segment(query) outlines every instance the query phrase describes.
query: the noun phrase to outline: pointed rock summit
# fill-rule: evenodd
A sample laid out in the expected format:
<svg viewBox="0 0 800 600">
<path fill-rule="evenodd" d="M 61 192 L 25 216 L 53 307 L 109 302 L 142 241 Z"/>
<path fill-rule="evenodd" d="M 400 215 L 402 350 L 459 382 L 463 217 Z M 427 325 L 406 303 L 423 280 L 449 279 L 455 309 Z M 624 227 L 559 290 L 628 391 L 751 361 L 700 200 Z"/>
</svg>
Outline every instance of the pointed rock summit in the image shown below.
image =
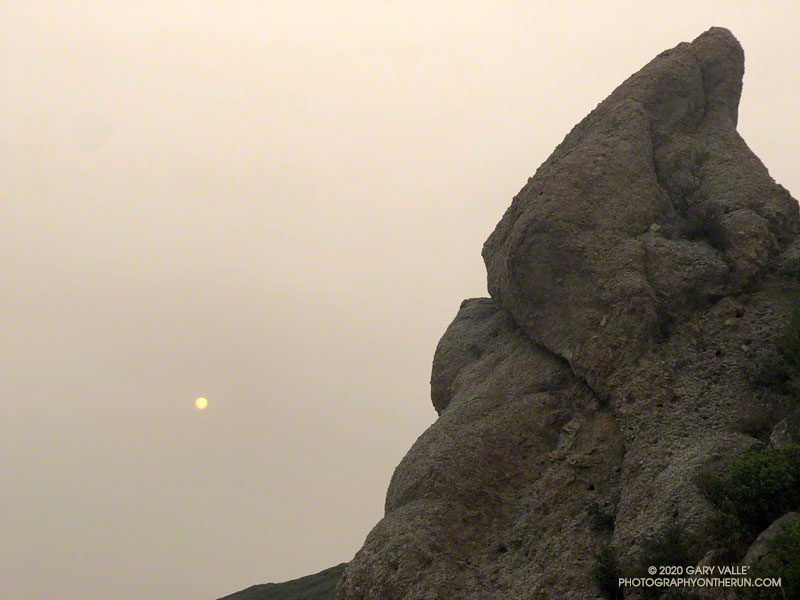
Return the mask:
<svg viewBox="0 0 800 600">
<path fill-rule="evenodd" d="M 735 295 L 758 280 L 779 241 L 785 242 L 797 229 L 797 204 L 784 189 L 775 183 L 735 130 L 744 69 L 742 47 L 728 30 L 715 27 L 689 43 L 662 53 L 617 89 L 576 126 L 520 192 L 484 246 L 490 294 L 535 341 L 569 362 L 574 371 L 600 393 L 608 393 L 607 378 L 616 368 L 642 355 L 659 331 L 684 315 L 725 295 Z"/>
<path fill-rule="evenodd" d="M 574 128 L 516 196 L 483 248 L 491 298 L 465 300 L 434 355 L 430 394 L 440 418 L 420 437 L 397 468 L 387 493 L 385 514 L 346 569 L 337 591 L 337 600 L 392 600 L 579 599 L 613 597 L 598 572 L 638 575 L 663 538 L 678 539 L 686 560 L 694 564 L 710 552 L 725 552 L 725 542 L 711 525 L 719 513 L 698 481 L 719 460 L 759 447 L 781 416 L 785 390 L 761 386 L 755 367 L 773 356 L 791 309 L 786 290 L 800 269 L 798 204 L 772 177 L 735 130 L 745 64 L 742 47 L 727 29 L 716 28 L 662 53 L 626 81 Z"/>
</svg>

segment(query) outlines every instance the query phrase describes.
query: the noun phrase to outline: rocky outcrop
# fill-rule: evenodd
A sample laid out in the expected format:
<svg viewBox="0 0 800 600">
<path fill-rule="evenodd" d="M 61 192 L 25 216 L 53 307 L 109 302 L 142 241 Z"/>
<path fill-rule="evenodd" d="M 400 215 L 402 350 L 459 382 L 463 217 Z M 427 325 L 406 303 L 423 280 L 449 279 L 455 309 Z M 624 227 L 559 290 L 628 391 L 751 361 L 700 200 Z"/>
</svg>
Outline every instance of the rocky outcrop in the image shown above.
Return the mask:
<svg viewBox="0 0 800 600">
<path fill-rule="evenodd" d="M 785 533 L 788 528 L 792 527 L 796 528 L 800 527 L 800 513 L 794 512 L 790 512 L 777 519 L 766 529 L 762 532 L 751 546 L 743 560 L 742 563 L 749 566 L 753 569 L 760 570 L 766 573 L 772 572 L 772 574 L 779 573 L 779 565 L 770 564 L 774 561 L 774 548 L 781 535 Z"/>
<path fill-rule="evenodd" d="M 728 30 L 712 29 L 692 42 L 663 53 L 620 86 L 585 119 L 576 126 L 520 192 L 484 246 L 490 293 L 530 337 L 568 360 L 577 374 L 605 393 L 613 370 L 636 359 L 649 348 L 661 325 L 703 307 L 725 295 L 737 295 L 762 276 L 770 255 L 797 230 L 797 205 L 786 191 L 775 183 L 735 130 L 744 68 L 742 50 Z"/>
<path fill-rule="evenodd" d="M 798 203 L 777 184 L 735 130 L 744 69 L 742 48 L 729 31 L 716 28 L 661 54 L 619 87 L 571 131 L 519 193 L 483 247 L 491 298 L 466 300 L 436 349 L 431 382 L 432 401 L 440 417 L 417 441 L 395 471 L 387 493 L 385 513 L 345 571 L 337 592 L 337 600 L 483 600 L 487 598 L 603 598 L 596 576 L 597 555 L 611 550 L 621 572 L 638 575 L 664 532 L 679 529 L 689 558 L 697 562 L 719 545 L 710 526 L 715 513 L 696 481 L 709 465 L 759 444 L 747 414 L 770 420 L 779 392 L 752 386 L 752 365 L 773 346 L 789 311 L 786 292 L 797 253 Z"/>
</svg>

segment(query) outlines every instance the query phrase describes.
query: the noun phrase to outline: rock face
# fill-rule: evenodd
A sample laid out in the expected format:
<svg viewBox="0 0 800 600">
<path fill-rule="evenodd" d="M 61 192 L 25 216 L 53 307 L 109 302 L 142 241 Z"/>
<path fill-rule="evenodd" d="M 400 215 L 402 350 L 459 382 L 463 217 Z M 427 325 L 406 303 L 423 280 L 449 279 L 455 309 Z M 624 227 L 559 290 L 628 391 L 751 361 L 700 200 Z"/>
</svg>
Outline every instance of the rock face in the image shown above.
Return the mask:
<svg viewBox="0 0 800 600">
<path fill-rule="evenodd" d="M 751 153 L 735 129 L 744 68 L 742 50 L 729 31 L 714 28 L 693 42 L 663 53 L 618 88 L 568 135 L 515 199 L 484 247 L 490 293 L 530 337 L 569 361 L 576 374 L 604 393 L 610 373 L 638 357 L 650 346 L 661 325 L 726 295 L 736 295 L 757 281 L 778 241 L 786 241 L 796 229 L 797 206 L 786 191 L 775 183 L 757 157 Z"/>
<path fill-rule="evenodd" d="M 746 565 L 753 567 L 761 567 L 766 572 L 779 573 L 778 569 L 769 564 L 772 558 L 771 554 L 772 548 L 777 537 L 789 527 L 793 526 L 796 527 L 800 526 L 800 513 L 794 512 L 790 512 L 777 519 L 765 530 L 761 533 L 749 549 L 742 562 Z"/>
<path fill-rule="evenodd" d="M 789 311 L 786 288 L 797 258 L 798 204 L 770 175 L 735 130 L 744 69 L 742 49 L 729 30 L 714 28 L 659 55 L 619 87 L 570 132 L 519 193 L 483 247 L 491 298 L 466 300 L 436 349 L 431 382 L 433 404 L 440 417 L 417 441 L 395 471 L 387 494 L 385 513 L 345 571 L 337 591 L 337 600 L 578 599 L 604 598 L 594 573 L 600 549 L 612 548 L 621 571 L 636 575 L 655 539 L 671 528 L 680 528 L 696 561 L 716 549 L 718 543 L 709 527 L 714 512 L 697 484 L 698 475 L 713 462 L 761 443 L 751 436 L 747 414 L 770 418 L 763 407 L 780 402 L 776 392 L 752 387 L 751 365 L 773 346 Z"/>
</svg>

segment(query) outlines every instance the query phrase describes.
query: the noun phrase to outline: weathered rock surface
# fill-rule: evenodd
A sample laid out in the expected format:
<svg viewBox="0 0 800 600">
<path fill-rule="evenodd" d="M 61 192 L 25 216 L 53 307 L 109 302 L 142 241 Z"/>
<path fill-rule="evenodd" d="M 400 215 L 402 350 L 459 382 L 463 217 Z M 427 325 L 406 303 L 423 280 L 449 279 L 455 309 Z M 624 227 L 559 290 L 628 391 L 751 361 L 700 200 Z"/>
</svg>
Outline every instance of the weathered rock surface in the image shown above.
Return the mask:
<svg viewBox="0 0 800 600">
<path fill-rule="evenodd" d="M 691 542 L 690 552 L 696 562 L 719 547 L 709 527 L 714 511 L 698 487 L 697 476 L 710 464 L 758 444 L 750 417 L 771 418 L 764 407 L 778 402 L 776 392 L 752 385 L 752 364 L 773 345 L 788 312 L 787 283 L 798 268 L 798 203 L 777 184 L 735 130 L 744 69 L 742 48 L 728 30 L 715 28 L 658 56 L 619 87 L 572 130 L 518 194 L 483 248 L 491 298 L 466 300 L 436 349 L 431 382 L 433 404 L 440 417 L 416 442 L 396 470 L 387 493 L 385 513 L 345 571 L 338 588 L 337 600 L 564 599 L 603 598 L 592 571 L 600 548 L 612 547 L 623 573 L 638 577 L 650 542 L 676 524 Z"/>
<path fill-rule="evenodd" d="M 712 29 L 693 42 L 663 53 L 620 86 L 568 135 L 513 201 L 483 249 L 491 295 L 532 338 L 569 361 L 575 372 L 601 391 L 613 370 L 639 357 L 651 344 L 662 321 L 679 317 L 684 309 L 699 309 L 723 295 L 736 295 L 760 277 L 778 240 L 787 241 L 797 229 L 797 203 L 772 179 L 735 130 L 744 67 L 741 47 L 727 30 Z"/>
<path fill-rule="evenodd" d="M 762 571 L 769 573 L 771 571 L 773 575 L 780 572 L 774 565 L 771 565 L 772 553 L 773 548 L 776 538 L 789 526 L 799 527 L 800 523 L 800 513 L 794 512 L 789 512 L 774 521 L 767 529 L 762 532 L 751 546 L 742 562 L 743 564 L 748 565 L 752 568 L 756 568 L 760 567 Z"/>
</svg>

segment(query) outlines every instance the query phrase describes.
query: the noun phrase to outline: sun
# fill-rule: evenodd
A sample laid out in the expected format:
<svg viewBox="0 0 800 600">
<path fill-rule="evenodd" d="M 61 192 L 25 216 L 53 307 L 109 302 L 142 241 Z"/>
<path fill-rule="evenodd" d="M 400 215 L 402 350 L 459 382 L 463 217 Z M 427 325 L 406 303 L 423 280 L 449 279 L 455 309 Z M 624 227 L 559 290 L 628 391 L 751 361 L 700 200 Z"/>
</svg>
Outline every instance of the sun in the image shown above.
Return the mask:
<svg viewBox="0 0 800 600">
<path fill-rule="evenodd" d="M 198 397 L 195 402 L 196 409 L 203 410 L 208 406 L 208 400 L 204 397 Z"/>
</svg>

